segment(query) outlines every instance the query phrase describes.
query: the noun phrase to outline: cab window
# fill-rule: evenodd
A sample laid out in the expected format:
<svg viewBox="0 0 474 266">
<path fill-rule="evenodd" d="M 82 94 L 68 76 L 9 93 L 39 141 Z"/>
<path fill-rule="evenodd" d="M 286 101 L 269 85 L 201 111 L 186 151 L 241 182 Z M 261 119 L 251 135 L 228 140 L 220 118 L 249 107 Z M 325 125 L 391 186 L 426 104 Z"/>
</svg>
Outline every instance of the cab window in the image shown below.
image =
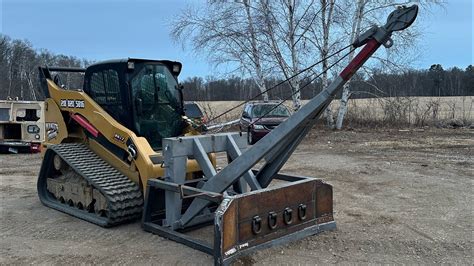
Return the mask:
<svg viewBox="0 0 474 266">
<path fill-rule="evenodd" d="M 122 101 L 120 93 L 120 86 L 119 77 L 117 71 L 113 69 L 108 69 L 93 73 L 91 77 L 90 84 L 91 95 L 94 100 L 100 105 L 111 105 L 120 106 L 122 105 Z"/>
</svg>

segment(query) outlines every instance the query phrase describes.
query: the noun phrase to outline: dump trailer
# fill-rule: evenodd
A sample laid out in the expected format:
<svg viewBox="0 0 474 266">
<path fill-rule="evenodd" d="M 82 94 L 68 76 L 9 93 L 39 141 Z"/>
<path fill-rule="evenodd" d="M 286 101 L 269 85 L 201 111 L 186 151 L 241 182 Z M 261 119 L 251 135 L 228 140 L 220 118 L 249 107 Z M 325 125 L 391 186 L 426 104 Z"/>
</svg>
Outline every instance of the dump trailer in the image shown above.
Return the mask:
<svg viewBox="0 0 474 266">
<path fill-rule="evenodd" d="M 41 144 L 45 139 L 44 108 L 43 102 L 39 101 L 6 100 L 5 100 L 0 100 L 0 152 L 7 153 L 30 152 L 34 153 L 40 151 Z"/>
<path fill-rule="evenodd" d="M 382 45 L 388 48 L 392 45 L 391 32 L 402 30 L 411 25 L 417 16 L 418 9 L 415 5 L 410 7 L 401 7 L 391 13 L 384 27 L 373 27 L 363 34 L 352 44 L 353 48 L 361 47 L 360 51 L 329 86 L 253 146 L 248 147 L 246 133 L 226 133 L 199 135 L 187 118 L 183 117 L 181 89 L 176 80 L 182 66 L 179 62 L 136 59 L 102 62 L 83 69 L 40 68 L 40 73 L 48 98 L 46 102 L 46 122 L 56 124 L 55 136 L 44 143 L 46 149 L 38 180 L 38 191 L 40 199 L 45 205 L 105 227 L 115 225 L 141 217 L 143 229 L 212 255 L 216 265 L 228 264 L 235 259 L 258 249 L 277 245 L 335 228 L 332 186 L 317 178 L 285 174 L 278 172 L 308 132 L 316 120 L 343 86 L 374 52 Z M 84 87 L 80 90 L 63 89 L 50 74 L 54 71 L 76 71 L 84 73 Z M 212 241 L 193 238 L 184 232 L 211 225 L 213 229 Z M 216 166 L 214 153 L 227 153 L 228 164 L 220 170 Z"/>
</svg>

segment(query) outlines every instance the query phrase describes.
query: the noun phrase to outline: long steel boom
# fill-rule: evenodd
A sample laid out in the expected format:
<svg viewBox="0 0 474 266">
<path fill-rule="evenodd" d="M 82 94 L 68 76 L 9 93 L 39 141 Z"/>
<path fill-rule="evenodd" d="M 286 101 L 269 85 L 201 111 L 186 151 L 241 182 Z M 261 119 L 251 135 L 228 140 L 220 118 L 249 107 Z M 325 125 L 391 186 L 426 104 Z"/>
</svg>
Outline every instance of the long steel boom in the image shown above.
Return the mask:
<svg viewBox="0 0 474 266">
<path fill-rule="evenodd" d="M 266 187 L 281 168 L 313 125 L 314 120 L 318 118 L 334 97 L 354 74 L 381 45 L 388 47 L 392 45 L 391 35 L 393 31 L 403 30 L 412 24 L 416 17 L 418 10 L 417 5 L 400 8 L 391 13 L 384 27 L 373 27 L 359 37 L 353 44 L 354 48 L 364 46 L 361 50 L 331 84 L 294 114 L 240 156 L 236 158 L 230 164 L 208 180 L 202 188 L 203 190 L 221 193 L 249 171 L 260 161 L 264 158 L 266 162 L 257 174 L 256 178 L 262 187 Z M 202 199 L 195 199 L 179 221 L 180 225 L 185 225 L 195 217 L 209 202 Z"/>
</svg>

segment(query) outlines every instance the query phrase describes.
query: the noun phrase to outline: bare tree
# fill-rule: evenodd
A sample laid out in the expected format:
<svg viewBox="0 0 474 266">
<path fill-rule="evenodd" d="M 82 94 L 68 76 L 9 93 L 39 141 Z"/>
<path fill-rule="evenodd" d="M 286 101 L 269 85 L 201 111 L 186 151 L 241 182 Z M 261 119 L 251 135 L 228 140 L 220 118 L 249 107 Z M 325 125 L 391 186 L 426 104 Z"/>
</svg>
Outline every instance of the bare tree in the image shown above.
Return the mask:
<svg viewBox="0 0 474 266">
<path fill-rule="evenodd" d="M 393 10 L 396 6 L 407 5 L 413 1 L 385 0 L 357 0 L 355 7 L 353 1 L 346 0 L 342 2 L 341 8 L 349 12 L 353 8 L 352 12 L 353 16 L 350 24 L 343 26 L 344 29 L 349 29 L 350 41 L 352 43 L 362 31 L 372 25 L 383 25 L 387 14 Z M 416 42 L 421 34 L 418 27 L 415 25 L 403 32 L 397 33 L 396 40 L 398 44 L 385 52 L 385 57 L 375 54 L 373 57 L 376 63 L 371 65 L 379 64 L 374 69 L 384 68 L 392 72 L 406 71 L 408 65 L 416 60 L 412 52 L 416 52 Z M 336 129 L 342 129 L 344 118 L 347 112 L 348 106 L 348 101 L 351 96 L 351 82 L 348 82 L 343 89 L 336 124 Z M 426 11 L 435 6 L 443 6 L 443 0 L 421 0 L 417 3 Z M 350 61 L 354 58 L 354 51 L 349 54 L 348 59 Z M 370 65 L 363 68 L 368 74 L 370 71 Z"/>
<path fill-rule="evenodd" d="M 344 43 L 352 43 L 360 33 L 371 26 L 384 24 L 386 16 L 398 5 L 410 4 L 410 1 L 388 0 L 313 0 L 309 1 L 293 0 L 242 0 L 230 1 L 209 1 L 203 14 L 190 8 L 182 14 L 174 24 L 172 36 L 181 41 L 189 40 L 196 51 L 205 50 L 216 64 L 232 62 L 238 64 L 240 69 L 253 76 L 261 92 L 265 91 L 264 80 L 278 76 L 288 80 L 295 109 L 301 106 L 301 82 L 309 77 L 294 76 L 302 69 L 318 59 L 322 61 L 322 70 L 321 82 L 323 87 L 327 86 L 329 81 L 342 66 L 338 65 L 328 73 L 328 69 L 333 59 L 327 60 L 328 55 L 342 47 Z M 369 65 L 364 68 L 364 74 L 370 76 L 376 71 L 403 72 L 413 56 L 406 51 L 416 51 L 413 47 L 420 34 L 416 26 L 394 37 L 398 45 L 387 52 L 379 51 Z M 331 108 L 326 109 L 326 116 L 329 125 L 341 130 L 348 107 L 348 101 L 352 94 L 350 82 L 343 89 L 339 110 L 337 112 L 337 120 L 334 124 Z M 442 0 L 418 0 L 424 10 L 435 4 L 439 4 Z M 355 50 L 348 55 L 349 60 L 353 59 Z"/>
<path fill-rule="evenodd" d="M 11 50 L 10 40 L 7 36 L 3 35 L 0 35 L 0 93 L 0 97 L 5 97 L 9 96 L 7 91 L 9 88 L 10 84 L 9 80 L 10 78 L 9 57 Z"/>
<path fill-rule="evenodd" d="M 38 83 L 38 65 L 72 66 L 77 67 L 90 64 L 86 61 L 82 61 L 72 56 L 56 55 L 51 53 L 46 50 L 40 50 L 39 52 L 33 48 L 32 44 L 27 41 L 21 40 L 11 40 L 8 36 L 0 34 L 0 99 L 13 98 L 17 98 L 23 100 L 42 100 L 44 97 L 44 93 Z M 81 88 L 82 84 L 82 77 L 74 76 L 74 72 L 70 77 L 66 75 L 64 80 L 68 80 L 68 87 L 77 88 Z"/>
<path fill-rule="evenodd" d="M 300 77 L 289 78 L 295 75 L 300 71 L 300 57 L 306 47 L 304 43 L 305 41 L 302 37 L 308 29 L 309 25 L 305 26 L 302 25 L 314 1 L 312 1 L 308 4 L 304 5 L 298 1 L 294 0 L 281 0 L 277 1 L 261 0 L 260 5 L 263 28 L 263 33 L 265 37 L 265 44 L 269 49 L 271 61 L 276 62 L 285 78 L 288 79 L 292 94 L 293 106 L 294 110 L 298 110 L 301 106 Z"/>
<path fill-rule="evenodd" d="M 369 0 L 357 0 L 356 8 L 355 11 L 352 22 L 352 27 L 350 35 L 350 41 L 352 44 L 360 33 L 361 26 L 362 20 L 364 17 L 364 10 L 366 5 Z M 341 95 L 340 105 L 337 118 L 336 125 L 336 129 L 341 129 L 344 117 L 347 111 L 348 102 L 350 95 L 350 90 L 349 83 L 346 83 L 343 88 L 342 97 Z M 348 56 L 349 63 L 353 59 L 354 55 L 354 50 Z"/>
<path fill-rule="evenodd" d="M 252 57 L 255 69 L 255 79 L 256 83 L 262 94 L 264 100 L 268 102 L 268 94 L 266 91 L 265 78 L 263 74 L 262 63 L 260 52 L 258 48 L 257 41 L 257 35 L 252 16 L 251 11 L 249 0 L 242 0 L 245 7 L 246 16 L 248 24 L 248 28 L 249 32 L 252 51 Z"/>
<path fill-rule="evenodd" d="M 224 63 L 237 63 L 240 70 L 253 77 L 264 96 L 263 99 L 268 99 L 267 89 L 264 82 L 266 77 L 281 75 L 288 80 L 291 90 L 295 110 L 301 106 L 301 98 L 300 87 L 301 77 L 289 78 L 296 75 L 312 58 L 316 58 L 317 54 L 310 54 L 311 50 L 305 37 L 308 33 L 309 28 L 316 19 L 314 10 L 317 6 L 314 1 L 282 0 L 273 1 L 263 0 L 242 0 L 238 1 L 209 1 L 205 10 L 201 12 L 196 8 L 188 8 L 175 20 L 171 34 L 174 39 L 183 43 L 189 42 L 195 51 L 208 52 L 210 60 L 217 65 Z"/>
<path fill-rule="evenodd" d="M 268 100 L 268 94 L 266 91 L 264 61 L 260 45 L 260 41 L 258 39 L 260 35 L 253 19 L 253 14 L 254 10 L 250 4 L 250 0 L 243 0 L 234 2 L 218 1 L 209 1 L 204 9 L 189 6 L 173 23 L 171 33 L 172 38 L 186 45 L 188 43 L 193 46 L 194 50 L 199 52 L 208 51 L 208 57 L 216 66 L 227 63 L 235 63 L 239 66 L 237 70 L 250 75 L 255 81 L 262 95 L 264 100 Z"/>
<path fill-rule="evenodd" d="M 320 16 L 320 24 L 312 23 L 310 30 L 310 34 L 308 37 L 308 41 L 318 50 L 321 63 L 321 69 L 322 73 L 321 78 L 321 84 L 323 88 L 327 87 L 329 83 L 328 73 L 329 61 L 328 56 L 331 50 L 334 50 L 340 42 L 336 38 L 335 42 L 331 40 L 331 30 L 333 28 L 335 12 L 335 8 L 336 0 L 320 0 L 321 9 Z M 334 119 L 332 110 L 331 106 L 328 106 L 325 111 L 326 120 L 328 128 L 334 128 Z"/>
</svg>

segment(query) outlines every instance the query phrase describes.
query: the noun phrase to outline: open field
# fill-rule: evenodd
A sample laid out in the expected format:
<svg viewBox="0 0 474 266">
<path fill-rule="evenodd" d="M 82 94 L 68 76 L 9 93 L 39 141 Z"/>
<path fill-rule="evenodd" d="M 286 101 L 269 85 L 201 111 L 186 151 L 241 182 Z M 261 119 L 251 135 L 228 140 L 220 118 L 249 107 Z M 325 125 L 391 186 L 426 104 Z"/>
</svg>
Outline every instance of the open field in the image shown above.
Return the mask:
<svg viewBox="0 0 474 266">
<path fill-rule="evenodd" d="M 239 260 L 236 264 L 266 264 L 365 263 L 429 264 L 436 263 L 473 264 L 473 231 L 474 131 L 466 129 L 432 129 L 423 131 L 348 131 L 336 132 L 313 129 L 284 167 L 283 172 L 322 178 L 334 186 L 335 214 L 337 230 L 314 236 L 282 246 L 264 250 Z M 1 203 L 0 240 L 0 264 L 88 264 L 92 263 L 113 264 L 152 264 L 172 265 L 193 264 L 208 265 L 212 263 L 212 258 L 205 254 L 141 230 L 139 221 L 107 230 L 42 206 L 37 198 L 35 184 L 41 160 L 39 155 L 24 154 L 20 155 L 0 155 L 0 193 Z"/>
<path fill-rule="evenodd" d="M 465 127 L 474 124 L 474 96 L 464 96 L 462 97 L 408 97 L 386 98 L 354 99 L 349 99 L 349 110 L 347 116 L 347 123 L 350 127 L 351 122 L 362 123 L 366 125 L 386 123 L 390 125 L 406 125 L 413 124 L 418 126 L 431 125 L 443 126 L 444 124 L 454 120 L 462 121 Z M 211 101 L 209 102 L 199 102 L 211 118 L 241 103 L 240 101 Z M 241 115 L 242 107 L 240 107 L 226 115 L 219 121 L 229 121 L 237 118 Z M 339 101 L 335 100 L 330 104 L 335 113 L 339 105 Z M 288 101 L 284 104 L 291 109 L 292 102 Z M 307 102 L 307 100 L 303 100 L 303 104 Z"/>
</svg>

